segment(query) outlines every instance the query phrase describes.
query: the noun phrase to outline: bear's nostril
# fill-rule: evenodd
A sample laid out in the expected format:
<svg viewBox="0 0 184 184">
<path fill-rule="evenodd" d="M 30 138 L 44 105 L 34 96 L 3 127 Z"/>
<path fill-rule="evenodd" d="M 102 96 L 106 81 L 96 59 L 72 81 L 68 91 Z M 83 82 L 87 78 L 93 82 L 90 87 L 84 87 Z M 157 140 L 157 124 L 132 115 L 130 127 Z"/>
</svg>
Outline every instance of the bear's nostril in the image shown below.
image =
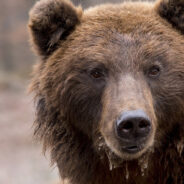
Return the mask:
<svg viewBox="0 0 184 184">
<path fill-rule="evenodd" d="M 133 123 L 130 121 L 126 121 L 123 125 L 121 129 L 123 130 L 121 131 L 128 132 L 133 129 Z"/>
<path fill-rule="evenodd" d="M 140 124 L 138 125 L 140 129 L 144 129 L 150 126 L 149 122 L 144 120 L 142 120 L 138 123 Z"/>
</svg>

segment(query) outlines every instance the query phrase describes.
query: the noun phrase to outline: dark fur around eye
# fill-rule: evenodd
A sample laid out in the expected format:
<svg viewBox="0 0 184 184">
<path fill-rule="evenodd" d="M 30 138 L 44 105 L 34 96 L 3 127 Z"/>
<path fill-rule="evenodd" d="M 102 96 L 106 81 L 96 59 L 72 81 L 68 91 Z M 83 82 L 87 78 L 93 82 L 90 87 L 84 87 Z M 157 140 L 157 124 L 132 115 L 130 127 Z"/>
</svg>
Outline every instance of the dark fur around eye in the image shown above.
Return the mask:
<svg viewBox="0 0 184 184">
<path fill-rule="evenodd" d="M 161 70 L 160 66 L 156 65 L 155 65 L 151 67 L 150 67 L 147 73 L 149 77 L 154 78 L 158 77 L 160 75 L 161 71 Z"/>
<path fill-rule="evenodd" d="M 97 79 L 103 78 L 104 76 L 104 72 L 102 70 L 95 68 L 97 69 L 94 69 L 91 71 L 90 72 L 91 77 Z"/>
</svg>

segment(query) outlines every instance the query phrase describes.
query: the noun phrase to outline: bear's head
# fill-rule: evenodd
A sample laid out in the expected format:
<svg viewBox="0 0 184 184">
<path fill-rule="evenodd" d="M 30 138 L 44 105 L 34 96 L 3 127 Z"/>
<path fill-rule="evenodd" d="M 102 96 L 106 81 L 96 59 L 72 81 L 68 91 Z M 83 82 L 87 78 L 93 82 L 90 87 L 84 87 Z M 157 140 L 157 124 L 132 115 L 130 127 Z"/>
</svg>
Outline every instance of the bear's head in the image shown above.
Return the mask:
<svg viewBox="0 0 184 184">
<path fill-rule="evenodd" d="M 143 155 L 160 147 L 172 140 L 179 141 L 181 137 L 184 119 L 184 0 L 160 0 L 155 3 L 143 2 L 131 2 L 114 5 L 110 4 L 102 5 L 82 11 L 81 7 L 76 7 L 70 2 L 66 0 L 40 0 L 30 12 L 29 27 L 33 45 L 41 59 L 40 63 L 36 66 L 31 89 L 36 95 L 37 113 L 35 133 L 44 141 L 44 146 L 51 148 L 53 160 L 59 163 L 75 162 L 75 156 L 77 151 L 79 159 L 87 149 L 89 154 L 113 160 L 127 160 L 138 159 Z"/>
</svg>

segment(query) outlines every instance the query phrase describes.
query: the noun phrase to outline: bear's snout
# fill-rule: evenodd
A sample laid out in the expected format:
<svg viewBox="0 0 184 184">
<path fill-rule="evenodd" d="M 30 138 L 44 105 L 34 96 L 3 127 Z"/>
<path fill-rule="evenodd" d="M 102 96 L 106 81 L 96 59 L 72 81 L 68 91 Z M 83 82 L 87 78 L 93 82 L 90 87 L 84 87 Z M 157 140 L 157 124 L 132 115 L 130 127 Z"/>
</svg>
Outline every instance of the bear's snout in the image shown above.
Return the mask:
<svg viewBox="0 0 184 184">
<path fill-rule="evenodd" d="M 135 153 L 139 151 L 146 140 L 150 133 L 152 128 L 150 119 L 146 113 L 142 110 L 131 110 L 133 111 L 129 111 L 123 112 L 117 120 L 115 126 L 115 131 L 118 138 L 122 144 L 123 146 L 122 148 L 124 152 L 131 153 Z"/>
<path fill-rule="evenodd" d="M 140 157 L 143 153 L 148 152 L 154 147 L 155 134 L 157 127 L 157 118 L 155 112 L 153 99 L 151 91 L 145 80 L 138 74 L 136 78 L 131 74 L 121 75 L 115 86 L 113 82 L 105 90 L 103 101 L 104 99 L 103 113 L 101 117 L 100 126 L 100 131 L 103 137 L 108 148 L 114 153 L 121 158 L 127 160 L 136 159 Z"/>
</svg>

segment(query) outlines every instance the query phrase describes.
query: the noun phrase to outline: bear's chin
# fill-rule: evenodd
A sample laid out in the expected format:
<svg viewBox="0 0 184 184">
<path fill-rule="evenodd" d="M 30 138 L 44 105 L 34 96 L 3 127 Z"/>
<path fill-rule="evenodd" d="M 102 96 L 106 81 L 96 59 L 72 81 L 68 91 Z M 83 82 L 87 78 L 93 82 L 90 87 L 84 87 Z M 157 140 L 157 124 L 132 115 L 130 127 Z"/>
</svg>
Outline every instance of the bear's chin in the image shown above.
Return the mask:
<svg viewBox="0 0 184 184">
<path fill-rule="evenodd" d="M 154 150 L 152 146 L 148 147 L 145 147 L 147 146 L 137 149 L 139 150 L 134 151 L 133 148 L 130 152 L 124 151 L 122 150 L 124 149 L 120 149 L 118 150 L 107 144 L 106 144 L 105 148 L 105 152 L 108 159 L 109 165 L 109 169 L 111 170 L 116 168 L 120 168 L 126 163 L 133 161 L 138 161 L 149 157 L 152 152 L 153 154 L 153 150 Z"/>
<path fill-rule="evenodd" d="M 142 150 L 138 151 L 140 152 L 134 153 L 128 153 L 130 154 L 123 152 L 122 151 L 120 156 L 120 154 L 116 154 L 114 151 L 109 148 L 106 148 L 106 155 L 108 159 L 109 165 L 109 170 L 112 170 L 118 168 L 124 167 L 124 164 L 126 164 L 133 161 L 133 162 L 136 161 L 138 162 L 144 160 L 148 160 L 151 153 L 153 153 L 153 148 L 150 147 L 150 148 Z"/>
<path fill-rule="evenodd" d="M 128 146 L 128 151 L 123 145 L 119 144 L 117 140 L 113 142 L 108 140 L 109 139 L 105 139 L 105 137 L 101 135 L 100 137 L 98 134 L 97 138 L 98 137 L 95 142 L 96 143 L 95 146 L 97 149 L 98 155 L 99 155 L 101 160 L 109 163 L 109 169 L 112 170 L 112 169 L 124 167 L 124 164 L 127 163 L 132 162 L 136 162 L 140 160 L 144 160 L 146 158 L 144 157 L 149 158 L 149 157 L 154 151 L 154 139 L 152 138 L 141 144 L 137 144 L 137 148 L 132 145 L 129 148 Z"/>
</svg>

